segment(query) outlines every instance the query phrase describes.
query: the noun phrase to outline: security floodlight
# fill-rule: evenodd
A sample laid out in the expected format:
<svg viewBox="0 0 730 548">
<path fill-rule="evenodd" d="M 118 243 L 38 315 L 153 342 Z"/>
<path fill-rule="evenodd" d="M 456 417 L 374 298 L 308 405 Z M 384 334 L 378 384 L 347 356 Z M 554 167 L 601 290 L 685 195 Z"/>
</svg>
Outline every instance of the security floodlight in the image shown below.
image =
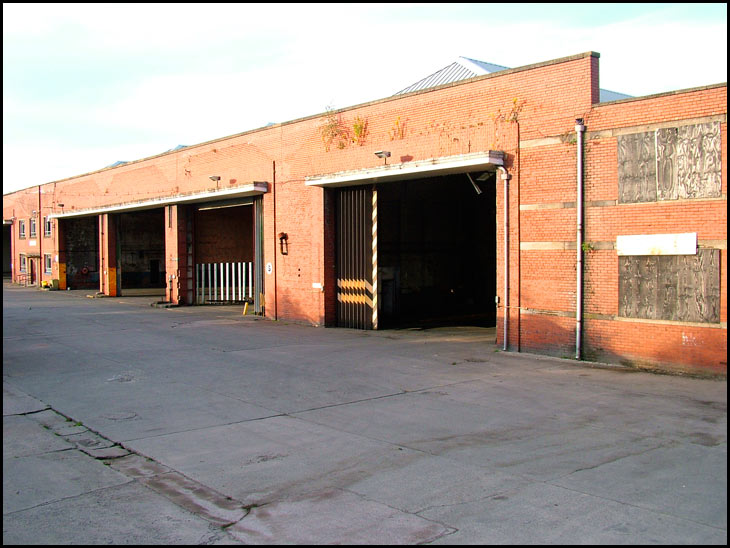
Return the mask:
<svg viewBox="0 0 730 548">
<path fill-rule="evenodd" d="M 376 151 L 375 154 L 377 156 L 384 159 L 384 164 L 387 164 L 387 158 L 391 156 L 391 152 L 389 151 Z"/>
<path fill-rule="evenodd" d="M 216 175 L 212 175 L 208 177 L 213 181 L 217 181 L 216 182 L 220 180 L 221 178 L 221 177 Z"/>
</svg>

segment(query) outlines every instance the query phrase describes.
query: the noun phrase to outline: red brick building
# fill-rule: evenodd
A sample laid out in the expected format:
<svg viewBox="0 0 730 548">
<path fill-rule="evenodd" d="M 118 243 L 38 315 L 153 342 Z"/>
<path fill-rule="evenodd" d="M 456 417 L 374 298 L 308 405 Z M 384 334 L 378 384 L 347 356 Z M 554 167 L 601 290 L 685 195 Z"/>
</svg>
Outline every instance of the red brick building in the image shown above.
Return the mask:
<svg viewBox="0 0 730 548">
<path fill-rule="evenodd" d="M 477 77 L 254 130 L 6 195 L 2 204 L 14 283 L 58 280 L 59 288 L 89 288 L 114 296 L 141 287 L 158 287 L 168 301 L 184 304 L 252 299 L 256 310 L 267 317 L 330 326 L 378 329 L 424 323 L 465 323 L 496 326 L 498 341 L 505 349 L 702 373 L 726 373 L 727 329 L 726 84 L 607 102 L 599 102 L 599 55 L 587 53 Z"/>
</svg>

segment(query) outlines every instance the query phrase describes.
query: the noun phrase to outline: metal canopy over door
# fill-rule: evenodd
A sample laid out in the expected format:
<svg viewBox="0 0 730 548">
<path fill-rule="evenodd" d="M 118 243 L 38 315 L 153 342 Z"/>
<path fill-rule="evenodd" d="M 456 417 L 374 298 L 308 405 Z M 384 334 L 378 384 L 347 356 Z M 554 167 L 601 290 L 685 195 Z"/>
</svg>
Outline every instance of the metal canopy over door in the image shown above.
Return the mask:
<svg viewBox="0 0 730 548">
<path fill-rule="evenodd" d="M 374 236 L 372 231 L 373 225 L 373 188 L 360 186 L 352 188 L 344 188 L 337 191 L 337 204 L 336 227 L 337 240 L 336 257 L 337 279 L 337 326 L 361 329 L 372 329 L 376 306 L 377 291 L 373 278 L 373 248 Z"/>
</svg>

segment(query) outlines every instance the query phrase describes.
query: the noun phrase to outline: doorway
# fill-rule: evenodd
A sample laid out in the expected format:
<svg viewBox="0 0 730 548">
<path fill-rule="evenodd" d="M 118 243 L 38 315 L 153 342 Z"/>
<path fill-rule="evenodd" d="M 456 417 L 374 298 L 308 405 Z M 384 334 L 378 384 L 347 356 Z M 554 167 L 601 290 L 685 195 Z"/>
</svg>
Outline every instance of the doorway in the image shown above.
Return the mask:
<svg viewBox="0 0 730 548">
<path fill-rule="evenodd" d="M 338 189 L 336 203 L 336 234 L 337 326 L 364 329 L 383 329 L 412 327 L 469 326 L 494 327 L 496 323 L 497 246 L 496 219 L 496 176 L 494 172 L 463 173 Z"/>
</svg>

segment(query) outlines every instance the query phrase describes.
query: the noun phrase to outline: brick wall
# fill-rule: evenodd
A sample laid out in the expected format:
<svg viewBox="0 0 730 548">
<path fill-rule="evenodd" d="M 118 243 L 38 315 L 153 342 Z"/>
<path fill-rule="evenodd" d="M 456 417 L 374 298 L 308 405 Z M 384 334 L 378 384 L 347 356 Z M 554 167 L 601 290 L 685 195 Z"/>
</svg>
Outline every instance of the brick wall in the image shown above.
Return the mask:
<svg viewBox="0 0 730 548">
<path fill-rule="evenodd" d="M 726 370 L 727 279 L 726 220 L 726 86 L 714 86 L 598 105 L 598 54 L 588 53 L 485 76 L 429 90 L 380 100 L 247 132 L 43 186 L 41 200 L 46 211 L 69 211 L 233 188 L 256 181 L 268 181 L 270 190 L 264 195 L 263 264 L 271 264 L 271 274 L 264 274 L 266 316 L 329 326 L 334 322 L 334 232 L 332 191 L 306 185 L 306 177 L 379 167 L 383 161 L 372 153 L 382 149 L 391 151 L 390 164 L 491 150 L 505 151 L 505 166 L 512 175 L 509 185 L 509 348 L 571 356 L 575 340 L 576 272 L 576 117 L 585 119 L 585 238 L 593 249 L 585 254 L 584 327 L 585 358 L 649 365 L 660 363 L 684 369 Z M 697 232 L 700 246 L 721 249 L 721 324 L 710 326 L 618 318 L 618 261 L 615 245 L 617 235 Z M 617 139 L 621 133 L 645 131 L 663 125 L 714 120 L 721 124 L 722 154 L 722 197 L 635 204 L 618 204 Z M 166 221 L 167 269 L 173 272 L 184 254 L 183 210 Z M 497 291 L 504 305 L 504 217 L 503 182 L 497 179 Z M 4 218 L 28 216 L 39 200 L 37 188 L 15 193 L 4 199 Z M 281 252 L 278 233 L 288 233 L 287 254 Z M 502 337 L 503 306 L 499 311 L 498 336 Z M 14 258 L 27 242 L 15 241 Z M 222 177 L 218 182 L 210 181 L 210 174 Z"/>
<path fill-rule="evenodd" d="M 705 88 L 672 93 L 596 106 L 586 118 L 587 130 L 586 200 L 589 204 L 585 217 L 586 240 L 597 244 L 615 242 L 618 235 L 696 232 L 700 248 L 720 249 L 720 324 L 703 324 L 623 318 L 618 317 L 618 261 L 615 250 L 597 250 L 586 253 L 586 285 L 588 289 L 585 309 L 588 319 L 586 325 L 586 351 L 589 357 L 651 367 L 659 364 L 685 371 L 727 372 L 727 195 L 726 86 L 713 86 Z M 617 134 L 629 131 L 648 131 L 669 125 L 682 125 L 721 121 L 722 187 L 720 197 L 684 199 L 635 204 L 613 204 L 617 197 Z"/>
<path fill-rule="evenodd" d="M 683 371 L 726 372 L 727 334 L 727 200 L 726 85 L 703 88 L 593 106 L 585 115 L 584 240 L 592 248 L 584 254 L 584 293 L 583 358 L 615 362 L 644 367 L 662 367 Z M 574 133 L 547 135 L 534 139 L 521 139 L 520 166 L 521 311 L 520 348 L 526 350 L 571 355 L 570 344 L 575 345 L 576 265 L 576 145 Z M 697 233 L 700 248 L 719 249 L 721 258 L 720 323 L 715 324 L 623 318 L 618 315 L 618 288 L 619 264 L 615 244 L 618 235 L 685 233 Z M 722 189 L 720 197 L 670 200 L 644 203 L 618 203 L 618 135 L 651 131 L 658 128 L 703 123 L 721 122 Z"/>
</svg>

